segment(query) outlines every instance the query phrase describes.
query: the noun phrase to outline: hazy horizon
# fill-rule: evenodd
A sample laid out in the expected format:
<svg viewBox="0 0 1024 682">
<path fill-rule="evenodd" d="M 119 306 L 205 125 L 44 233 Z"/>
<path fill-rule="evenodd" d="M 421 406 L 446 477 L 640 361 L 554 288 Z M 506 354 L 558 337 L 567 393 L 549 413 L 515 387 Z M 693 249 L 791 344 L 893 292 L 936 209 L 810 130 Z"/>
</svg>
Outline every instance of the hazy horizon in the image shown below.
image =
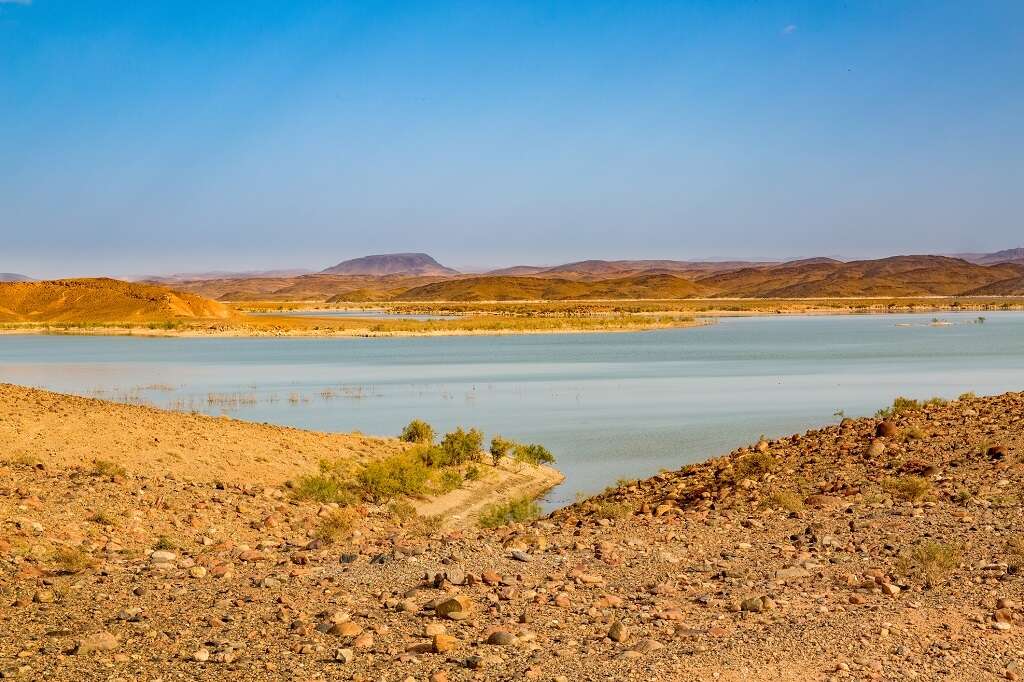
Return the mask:
<svg viewBox="0 0 1024 682">
<path fill-rule="evenodd" d="M 0 152 L 5 172 L 0 188 L 0 270 L 38 277 L 325 268 L 347 258 L 396 251 L 423 251 L 460 270 L 598 259 L 787 259 L 823 256 L 851 259 L 901 254 L 987 252 L 1020 246 L 1024 157 L 1024 5 L 1009 0 L 839 3 L 759 2 L 428 3 L 250 2 L 244 8 L 214 3 L 0 0 L 0 113 Z"/>
</svg>

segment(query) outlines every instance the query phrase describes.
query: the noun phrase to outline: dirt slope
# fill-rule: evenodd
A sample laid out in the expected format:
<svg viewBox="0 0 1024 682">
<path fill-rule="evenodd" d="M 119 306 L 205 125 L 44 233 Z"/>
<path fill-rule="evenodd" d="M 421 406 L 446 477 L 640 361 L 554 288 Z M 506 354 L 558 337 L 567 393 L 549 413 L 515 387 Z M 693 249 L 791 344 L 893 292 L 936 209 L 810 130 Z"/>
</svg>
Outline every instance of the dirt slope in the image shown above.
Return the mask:
<svg viewBox="0 0 1024 682">
<path fill-rule="evenodd" d="M 161 286 L 127 282 L 105 278 L 6 283 L 0 283 L 0 322 L 66 322 L 89 323 L 114 322 L 160 322 L 183 318 L 196 319 L 227 319 L 232 314 L 223 304 L 189 293 L 178 292 Z"/>
</svg>

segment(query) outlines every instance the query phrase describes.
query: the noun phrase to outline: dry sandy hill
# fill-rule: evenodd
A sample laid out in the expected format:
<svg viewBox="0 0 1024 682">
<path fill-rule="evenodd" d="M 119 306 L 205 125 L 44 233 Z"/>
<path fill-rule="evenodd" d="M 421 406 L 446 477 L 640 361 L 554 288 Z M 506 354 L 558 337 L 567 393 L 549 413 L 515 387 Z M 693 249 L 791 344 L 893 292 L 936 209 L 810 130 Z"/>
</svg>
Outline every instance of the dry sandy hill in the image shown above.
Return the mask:
<svg viewBox="0 0 1024 682">
<path fill-rule="evenodd" d="M 8 283 L 0 283 L 0 322 L 64 322 L 87 323 L 162 322 L 180 319 L 225 319 L 231 316 L 231 311 L 222 304 L 194 294 L 175 291 L 161 286 L 101 278 Z"/>
</svg>

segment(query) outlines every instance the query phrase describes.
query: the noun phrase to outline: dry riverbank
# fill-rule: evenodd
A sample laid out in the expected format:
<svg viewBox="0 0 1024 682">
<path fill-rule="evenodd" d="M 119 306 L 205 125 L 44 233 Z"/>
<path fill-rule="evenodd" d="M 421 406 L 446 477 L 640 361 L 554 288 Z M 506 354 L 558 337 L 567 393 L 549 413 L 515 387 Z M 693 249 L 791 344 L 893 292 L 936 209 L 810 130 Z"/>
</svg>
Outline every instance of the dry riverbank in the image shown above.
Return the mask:
<svg viewBox="0 0 1024 682">
<path fill-rule="evenodd" d="M 354 507 L 343 517 L 332 507 L 293 499 L 283 487 L 206 483 L 168 475 L 145 475 L 12 461 L 0 467 L 0 595 L 9 605 L 0 624 L 0 671 L 28 679 L 430 680 L 792 680 L 1019 679 L 1023 657 L 1024 551 L 1017 536 L 1024 513 L 1024 393 L 922 405 L 902 402 L 886 417 L 860 419 L 741 447 L 724 456 L 614 488 L 538 520 L 491 529 L 442 530 L 421 517 L 374 506 Z M 39 406 L 60 418 L 60 401 Z"/>
</svg>

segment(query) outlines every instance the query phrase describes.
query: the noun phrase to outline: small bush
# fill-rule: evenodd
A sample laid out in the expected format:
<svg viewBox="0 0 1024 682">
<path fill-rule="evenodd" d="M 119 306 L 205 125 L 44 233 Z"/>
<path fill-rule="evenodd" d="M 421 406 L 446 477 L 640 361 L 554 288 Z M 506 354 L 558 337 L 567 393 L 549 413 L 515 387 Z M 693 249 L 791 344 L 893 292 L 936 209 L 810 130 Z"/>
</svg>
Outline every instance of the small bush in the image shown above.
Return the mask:
<svg viewBox="0 0 1024 682">
<path fill-rule="evenodd" d="M 919 426 L 912 426 L 902 431 L 902 437 L 903 441 L 920 440 L 925 438 L 925 432 Z"/>
<path fill-rule="evenodd" d="M 499 435 L 492 438 L 489 451 L 492 458 L 492 463 L 496 466 L 503 457 L 507 457 L 516 444 L 514 441 L 503 438 Z"/>
<path fill-rule="evenodd" d="M 973 392 L 966 392 L 961 394 L 958 398 L 959 401 L 967 401 L 976 399 L 977 395 Z"/>
<path fill-rule="evenodd" d="M 441 447 L 447 458 L 446 465 L 458 465 L 477 460 L 483 447 L 483 434 L 477 429 L 471 429 L 467 432 L 460 427 L 454 431 L 447 433 L 441 443 Z"/>
<path fill-rule="evenodd" d="M 54 553 L 52 562 L 56 565 L 58 573 L 73 574 L 79 573 L 93 567 L 96 563 L 92 557 L 80 548 L 74 547 L 60 547 Z"/>
<path fill-rule="evenodd" d="M 598 518 L 603 519 L 616 519 L 625 518 L 632 515 L 636 509 L 634 505 L 624 502 L 602 501 L 592 503 L 590 506 L 594 515 Z"/>
<path fill-rule="evenodd" d="M 417 513 L 414 505 L 407 501 L 393 501 L 388 506 L 388 512 L 392 519 L 401 523 L 406 522 L 416 517 Z"/>
<path fill-rule="evenodd" d="M 321 518 L 319 525 L 315 531 L 314 536 L 318 539 L 328 543 L 336 542 L 348 536 L 354 523 L 356 516 L 355 512 L 350 508 L 342 508 L 333 511 Z"/>
<path fill-rule="evenodd" d="M 447 469 L 442 471 L 436 482 L 435 488 L 438 494 L 444 494 L 460 488 L 463 482 L 463 478 L 460 472 L 455 469 Z"/>
<path fill-rule="evenodd" d="M 123 466 L 106 460 L 96 460 L 94 467 L 94 473 L 99 476 L 109 477 L 113 477 L 117 476 L 121 477 L 125 477 L 127 473 Z"/>
<path fill-rule="evenodd" d="M 434 431 L 429 423 L 415 418 L 403 430 L 399 438 L 404 442 L 423 444 L 432 444 L 434 440 Z"/>
<path fill-rule="evenodd" d="M 402 495 L 421 495 L 425 490 L 430 477 L 428 466 L 414 453 L 404 453 L 369 463 L 357 474 L 357 484 L 366 497 L 378 502 Z"/>
<path fill-rule="evenodd" d="M 792 492 L 786 491 L 776 491 L 770 496 L 769 501 L 770 506 L 792 512 L 799 512 L 805 507 L 800 496 Z"/>
<path fill-rule="evenodd" d="M 754 453 L 743 456 L 733 464 L 732 479 L 738 481 L 749 478 L 753 478 L 767 473 L 774 469 L 776 465 L 774 458 L 769 453 Z"/>
<path fill-rule="evenodd" d="M 540 514 L 540 507 L 531 498 L 521 498 L 506 503 L 490 505 L 482 511 L 478 521 L 479 525 L 484 528 L 494 528 L 512 523 L 523 522 L 537 518 Z"/>
<path fill-rule="evenodd" d="M 310 500 L 322 503 L 336 503 L 344 505 L 353 504 L 356 500 L 349 485 L 339 480 L 335 475 L 320 473 L 302 476 L 296 479 L 292 487 L 292 493 L 295 498 L 302 500 Z"/>
<path fill-rule="evenodd" d="M 956 568 L 959 558 L 959 550 L 954 546 L 931 541 L 925 541 L 914 547 L 909 554 L 900 560 L 900 569 L 905 573 L 920 577 L 929 588 L 936 585 Z"/>
<path fill-rule="evenodd" d="M 475 481 L 480 479 L 484 474 L 480 470 L 474 463 L 466 468 L 464 475 L 464 479 L 467 481 Z"/>
<path fill-rule="evenodd" d="M 888 479 L 883 482 L 883 487 L 894 496 L 910 501 L 920 501 L 930 493 L 932 487 L 930 482 L 926 479 L 916 476 L 908 476 L 894 479 Z"/>
<path fill-rule="evenodd" d="M 555 459 L 551 452 L 542 445 L 536 444 L 529 444 L 525 445 L 518 445 L 514 448 L 513 457 L 515 460 L 533 465 L 547 464 L 554 463 Z"/>
</svg>

